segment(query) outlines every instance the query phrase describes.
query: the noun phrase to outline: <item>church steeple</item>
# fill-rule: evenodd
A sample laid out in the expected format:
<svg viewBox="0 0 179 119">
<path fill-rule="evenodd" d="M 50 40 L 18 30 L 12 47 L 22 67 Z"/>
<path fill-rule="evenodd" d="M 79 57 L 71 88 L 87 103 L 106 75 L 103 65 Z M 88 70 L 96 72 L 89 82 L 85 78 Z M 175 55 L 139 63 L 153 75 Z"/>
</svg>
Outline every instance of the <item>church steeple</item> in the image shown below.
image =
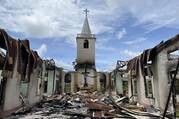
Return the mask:
<svg viewBox="0 0 179 119">
<path fill-rule="evenodd" d="M 87 16 L 89 11 L 87 9 L 85 10 L 84 10 L 86 17 L 85 15 L 85 19 L 83 25 L 82 30 L 80 34 L 77 34 L 76 40 L 77 44 L 77 54 L 76 63 L 77 61 L 76 69 L 79 66 L 86 66 L 88 64 L 91 68 L 92 66 L 94 70 L 95 68 L 95 40 L 96 42 L 95 34 L 92 34 L 90 28 L 88 21 L 88 16 Z"/>
<path fill-rule="evenodd" d="M 89 12 L 86 8 L 84 11 L 86 15 L 84 23 L 82 29 L 81 34 L 91 34 L 90 26 L 89 25 L 87 13 Z"/>
</svg>

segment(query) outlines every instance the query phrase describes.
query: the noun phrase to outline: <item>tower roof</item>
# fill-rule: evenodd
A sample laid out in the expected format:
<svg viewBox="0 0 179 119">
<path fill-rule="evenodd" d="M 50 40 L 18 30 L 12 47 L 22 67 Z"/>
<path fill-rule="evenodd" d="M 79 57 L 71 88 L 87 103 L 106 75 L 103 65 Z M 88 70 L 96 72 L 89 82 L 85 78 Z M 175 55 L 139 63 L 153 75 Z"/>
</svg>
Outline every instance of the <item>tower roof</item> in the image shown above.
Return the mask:
<svg viewBox="0 0 179 119">
<path fill-rule="evenodd" d="M 88 12 L 90 12 L 86 9 L 85 11 L 86 15 L 84 23 L 82 29 L 81 34 L 91 34 L 91 32 L 88 20 L 87 13 Z"/>
</svg>

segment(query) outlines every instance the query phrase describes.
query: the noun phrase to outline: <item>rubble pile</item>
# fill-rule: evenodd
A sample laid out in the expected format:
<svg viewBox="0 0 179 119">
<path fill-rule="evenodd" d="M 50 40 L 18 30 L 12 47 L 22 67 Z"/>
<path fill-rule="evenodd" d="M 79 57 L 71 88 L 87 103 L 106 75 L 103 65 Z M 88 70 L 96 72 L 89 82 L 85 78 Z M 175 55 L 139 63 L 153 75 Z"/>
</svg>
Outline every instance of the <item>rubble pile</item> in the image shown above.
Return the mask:
<svg viewBox="0 0 179 119">
<path fill-rule="evenodd" d="M 130 100 L 126 97 L 119 97 L 118 95 L 114 95 L 104 94 L 99 92 L 95 92 L 91 93 L 83 91 L 84 92 L 78 92 L 73 94 L 55 95 L 54 95 L 50 97 L 44 97 L 41 102 L 30 108 L 25 107 L 21 110 L 15 112 L 17 113 L 13 113 L 12 116 L 8 117 L 9 118 L 32 119 L 47 119 L 51 118 L 56 119 L 60 118 L 67 119 L 71 118 L 82 119 L 87 118 L 85 119 L 92 118 L 136 118 L 139 116 L 145 116 L 154 118 L 158 118 L 159 116 L 157 115 L 145 112 L 144 111 L 144 108 L 135 105 L 135 106 L 127 102 Z M 129 109 L 125 108 L 127 107 L 131 109 Z M 142 111 L 143 111 L 142 113 L 138 113 Z"/>
</svg>

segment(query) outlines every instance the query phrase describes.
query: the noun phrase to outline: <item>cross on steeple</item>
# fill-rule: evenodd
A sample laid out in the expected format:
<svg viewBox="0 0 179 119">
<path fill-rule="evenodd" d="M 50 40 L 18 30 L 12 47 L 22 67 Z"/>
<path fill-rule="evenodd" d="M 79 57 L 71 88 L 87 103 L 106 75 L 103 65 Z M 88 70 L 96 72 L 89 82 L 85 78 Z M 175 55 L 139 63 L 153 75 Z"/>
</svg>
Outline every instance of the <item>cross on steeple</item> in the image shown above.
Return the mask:
<svg viewBox="0 0 179 119">
<path fill-rule="evenodd" d="M 89 11 L 90 10 L 86 9 L 84 11 L 87 18 L 87 15 Z"/>
<path fill-rule="evenodd" d="M 82 29 L 81 34 L 91 34 L 90 25 L 89 27 L 88 18 L 87 16 L 89 11 L 88 9 L 84 9 L 86 10 L 82 10 L 84 11 L 86 16 L 84 22 Z"/>
</svg>

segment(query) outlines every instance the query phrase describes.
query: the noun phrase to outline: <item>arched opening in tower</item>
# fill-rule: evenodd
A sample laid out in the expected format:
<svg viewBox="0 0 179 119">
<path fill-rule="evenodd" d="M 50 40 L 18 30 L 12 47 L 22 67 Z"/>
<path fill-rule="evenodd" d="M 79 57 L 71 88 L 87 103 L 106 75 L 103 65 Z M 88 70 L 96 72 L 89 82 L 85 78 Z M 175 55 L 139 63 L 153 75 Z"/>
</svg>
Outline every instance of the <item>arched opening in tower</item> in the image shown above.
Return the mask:
<svg viewBox="0 0 179 119">
<path fill-rule="evenodd" d="M 85 48 L 89 48 L 89 41 L 87 40 L 85 40 L 83 46 Z"/>
</svg>

